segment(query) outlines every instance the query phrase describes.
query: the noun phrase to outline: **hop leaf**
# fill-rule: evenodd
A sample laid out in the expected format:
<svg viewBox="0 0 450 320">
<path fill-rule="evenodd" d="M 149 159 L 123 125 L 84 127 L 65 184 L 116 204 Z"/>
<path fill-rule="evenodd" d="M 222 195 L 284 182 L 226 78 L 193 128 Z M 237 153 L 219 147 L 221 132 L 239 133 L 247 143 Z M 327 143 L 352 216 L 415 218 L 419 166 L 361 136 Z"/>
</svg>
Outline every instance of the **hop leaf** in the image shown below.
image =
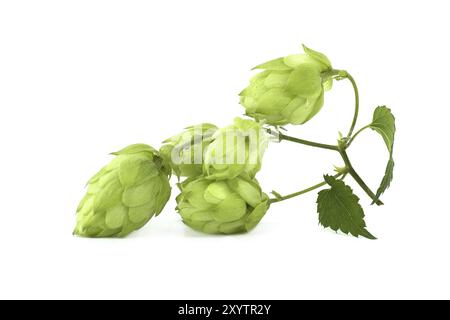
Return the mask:
<svg viewBox="0 0 450 320">
<path fill-rule="evenodd" d="M 391 183 L 393 179 L 393 172 L 395 163 L 392 157 L 392 155 L 389 159 L 388 163 L 385 170 L 385 173 L 378 189 L 377 190 L 376 194 L 375 201 L 372 202 L 372 205 L 377 200 L 378 200 L 381 195 L 389 188 Z"/>
<path fill-rule="evenodd" d="M 372 122 L 369 127 L 374 130 L 380 134 L 385 142 L 387 148 L 390 153 L 392 153 L 396 128 L 395 125 L 395 118 L 391 112 L 391 110 L 385 106 L 380 106 L 375 109 Z"/>
<path fill-rule="evenodd" d="M 376 197 L 372 204 L 376 202 L 378 199 L 389 187 L 393 178 L 394 163 L 393 154 L 394 141 L 396 129 L 395 122 L 395 118 L 392 113 L 390 109 L 385 106 L 380 106 L 375 109 L 372 122 L 369 127 L 381 135 L 385 143 L 389 153 L 389 159 L 386 167 L 385 174 L 376 193 Z"/>
<path fill-rule="evenodd" d="M 350 187 L 345 184 L 342 180 L 338 180 L 332 176 L 325 175 L 324 177 L 326 182 L 331 188 L 320 191 L 318 195 L 317 204 L 317 210 L 319 214 L 319 221 L 322 226 L 329 227 L 335 231 L 339 230 L 346 234 L 351 234 L 356 237 L 361 236 L 371 239 L 376 239 L 366 228 L 363 210 L 359 203 L 359 198 L 355 195 Z"/>
</svg>

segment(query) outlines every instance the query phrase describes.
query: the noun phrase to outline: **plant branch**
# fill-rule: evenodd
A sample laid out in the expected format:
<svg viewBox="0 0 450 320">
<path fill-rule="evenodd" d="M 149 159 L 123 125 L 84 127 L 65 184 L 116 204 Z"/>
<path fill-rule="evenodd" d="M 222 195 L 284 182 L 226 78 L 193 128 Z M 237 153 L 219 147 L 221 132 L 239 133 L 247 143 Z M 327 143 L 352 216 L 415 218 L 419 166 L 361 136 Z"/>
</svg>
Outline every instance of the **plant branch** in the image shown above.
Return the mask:
<svg viewBox="0 0 450 320">
<path fill-rule="evenodd" d="M 293 142 L 301 144 L 319 148 L 337 151 L 339 150 L 337 146 L 320 143 L 315 142 L 297 138 L 286 135 L 279 132 L 274 132 L 270 129 L 267 129 L 269 133 L 278 137 L 280 141 L 284 140 Z"/>
<path fill-rule="evenodd" d="M 358 117 L 359 111 L 359 93 L 357 85 L 355 80 L 347 71 L 343 70 L 334 70 L 334 73 L 338 75 L 336 80 L 348 79 L 350 82 L 353 88 L 355 99 L 355 107 L 353 119 L 348 133 L 346 137 L 348 141 L 352 135 L 356 125 Z"/>
<path fill-rule="evenodd" d="M 366 129 L 370 128 L 370 125 L 367 125 L 365 126 L 360 129 L 349 139 L 347 143 L 347 146 L 348 148 L 355 139 L 358 135 Z"/>
<path fill-rule="evenodd" d="M 272 199 L 268 200 L 270 204 L 279 202 L 293 198 L 304 194 L 319 188 L 327 184 L 325 181 L 323 181 L 310 187 L 294 193 L 286 195 L 287 196 L 282 196 Z M 344 173 L 339 173 L 333 176 L 336 178 L 340 178 L 339 177 L 344 175 Z"/>
<path fill-rule="evenodd" d="M 371 190 L 358 174 L 354 169 L 345 150 L 342 147 L 339 151 L 345 164 L 348 169 L 348 172 L 352 177 L 360 186 L 373 201 L 378 205 L 383 205 L 384 203 L 376 197 L 375 193 Z"/>
</svg>

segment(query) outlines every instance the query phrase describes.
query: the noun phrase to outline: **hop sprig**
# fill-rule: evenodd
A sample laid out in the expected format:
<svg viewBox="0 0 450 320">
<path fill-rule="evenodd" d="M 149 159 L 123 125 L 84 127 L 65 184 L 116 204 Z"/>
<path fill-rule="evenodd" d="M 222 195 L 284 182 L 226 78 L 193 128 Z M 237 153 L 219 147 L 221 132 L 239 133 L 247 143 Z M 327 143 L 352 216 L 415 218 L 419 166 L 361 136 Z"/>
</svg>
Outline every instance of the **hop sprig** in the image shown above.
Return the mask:
<svg viewBox="0 0 450 320">
<path fill-rule="evenodd" d="M 77 210 L 77 222 L 74 234 L 87 237 L 123 237 L 145 225 L 151 218 L 161 212 L 172 193 L 169 181 L 172 171 L 178 178 L 177 210 L 185 224 L 197 231 L 213 234 L 231 234 L 247 232 L 255 228 L 267 213 L 272 204 L 287 200 L 318 189 L 317 208 L 319 223 L 327 228 L 357 237 L 376 239 L 368 230 L 365 220 L 365 213 L 360 199 L 343 180 L 350 176 L 371 199 L 373 204 L 382 205 L 380 198 L 391 185 L 394 167 L 393 148 L 396 129 L 394 116 L 389 108 L 382 106 L 375 109 L 372 122 L 353 133 L 357 123 L 360 97 L 355 79 L 345 70 L 333 69 L 330 61 L 324 54 L 304 46 L 304 53 L 271 60 L 256 67 L 260 72 L 251 79 L 249 85 L 240 93 L 240 101 L 250 119 L 236 118 L 232 124 L 221 128 L 209 123 L 188 127 L 180 133 L 164 141 L 159 151 L 147 145 L 141 144 L 132 145 L 112 154 L 117 156 L 88 182 L 88 189 Z M 305 189 L 285 195 L 273 190 L 274 198 L 269 198 L 262 190 L 256 176 L 262 167 L 263 156 L 272 135 L 278 142 L 287 141 L 340 153 L 343 164 L 334 166 L 336 174 L 332 176 L 324 173 L 322 181 Z M 337 143 L 333 145 L 316 142 L 290 136 L 280 130 L 280 125 L 300 125 L 310 120 L 323 108 L 325 91 L 332 89 L 333 80 L 346 80 L 351 83 L 355 96 L 355 109 L 348 135 L 339 134 Z M 376 192 L 371 189 L 356 171 L 348 155 L 347 150 L 360 133 L 369 128 L 380 134 L 387 147 L 389 158 L 384 175 Z"/>
</svg>

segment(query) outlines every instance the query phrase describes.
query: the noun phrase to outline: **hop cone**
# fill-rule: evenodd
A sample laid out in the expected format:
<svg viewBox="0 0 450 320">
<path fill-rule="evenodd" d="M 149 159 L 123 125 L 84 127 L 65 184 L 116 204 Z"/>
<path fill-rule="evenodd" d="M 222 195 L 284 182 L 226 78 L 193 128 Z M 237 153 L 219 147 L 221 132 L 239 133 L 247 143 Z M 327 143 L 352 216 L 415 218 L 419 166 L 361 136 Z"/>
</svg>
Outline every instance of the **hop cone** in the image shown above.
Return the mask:
<svg viewBox="0 0 450 320">
<path fill-rule="evenodd" d="M 204 158 L 204 174 L 209 179 L 231 179 L 243 174 L 248 174 L 252 179 L 261 168 L 262 158 L 268 144 L 268 133 L 263 129 L 262 124 L 251 120 L 236 118 L 233 125 L 218 130 L 212 138 L 212 142 L 207 147 Z"/>
<path fill-rule="evenodd" d="M 183 132 L 164 141 L 164 144 L 160 150 L 161 155 L 169 162 L 175 174 L 179 177 L 195 177 L 202 174 L 203 158 L 204 152 L 207 146 L 211 142 L 211 138 L 218 128 L 212 124 L 205 123 L 186 128 Z"/>
<path fill-rule="evenodd" d="M 262 192 L 257 180 L 242 176 L 227 180 L 212 180 L 202 177 L 195 179 L 189 179 L 179 185 L 182 193 L 177 197 L 177 210 L 180 214 L 185 224 L 198 231 L 214 234 L 230 234 L 247 232 L 253 229 L 263 217 L 268 209 L 268 196 Z"/>
<path fill-rule="evenodd" d="M 171 188 L 169 184 L 170 168 L 152 147 L 142 144 L 135 144 L 127 147 L 119 152 L 112 153 L 117 156 L 88 182 L 88 189 L 77 210 L 77 222 L 74 234 L 89 237 L 123 237 L 145 225 L 154 215 L 158 215 L 164 207 L 170 196 Z"/>
<path fill-rule="evenodd" d="M 264 119 L 267 123 L 272 125 L 301 124 L 305 123 L 321 110 L 324 102 L 324 91 L 332 88 L 332 80 L 330 72 L 332 68 L 330 62 L 326 56 L 304 46 L 305 54 L 298 54 L 276 59 L 260 65 L 254 68 L 263 70 L 252 78 L 248 87 L 240 93 L 240 102 L 246 110 L 246 114 L 257 119 Z"/>
</svg>

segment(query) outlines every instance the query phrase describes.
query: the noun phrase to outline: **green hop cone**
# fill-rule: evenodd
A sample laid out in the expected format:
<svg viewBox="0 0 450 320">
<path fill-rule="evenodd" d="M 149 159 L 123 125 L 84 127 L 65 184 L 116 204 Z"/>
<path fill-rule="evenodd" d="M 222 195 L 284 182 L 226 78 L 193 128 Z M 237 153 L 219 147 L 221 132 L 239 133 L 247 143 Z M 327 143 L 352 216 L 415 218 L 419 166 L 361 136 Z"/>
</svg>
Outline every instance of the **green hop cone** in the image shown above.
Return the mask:
<svg viewBox="0 0 450 320">
<path fill-rule="evenodd" d="M 251 120 L 236 118 L 233 124 L 217 131 L 212 138 L 211 142 L 207 147 L 205 152 L 203 172 L 208 179 L 231 179 L 243 174 L 248 174 L 252 179 L 260 169 L 263 155 L 268 145 L 269 140 L 267 131 L 263 128 L 262 124 Z"/>
<path fill-rule="evenodd" d="M 198 231 L 213 234 L 231 234 L 247 232 L 253 229 L 260 221 L 264 216 L 269 207 L 268 196 L 262 192 L 260 187 L 257 181 L 247 176 L 241 176 L 227 180 L 211 180 L 204 177 L 200 177 L 196 179 L 188 179 L 179 185 L 181 193 L 177 198 L 177 210 L 181 216 L 185 224 Z"/>
<path fill-rule="evenodd" d="M 169 199 L 171 191 L 169 180 L 171 169 L 163 158 L 159 156 L 158 152 L 150 146 L 142 144 L 131 145 L 120 151 L 113 153 L 116 157 L 106 166 L 99 171 L 88 183 L 88 189 L 77 210 L 77 223 L 73 234 L 88 237 L 123 237 L 145 225 L 154 215 L 160 213 Z"/>
<path fill-rule="evenodd" d="M 205 123 L 186 128 L 183 132 L 164 141 L 164 143 L 160 150 L 161 155 L 169 162 L 175 174 L 179 177 L 195 177 L 202 174 L 203 160 L 204 152 L 207 146 L 211 142 L 211 138 L 218 129 L 216 126 L 212 124 Z"/>
<path fill-rule="evenodd" d="M 270 125 L 303 124 L 309 120 L 320 111 L 324 102 L 324 91 L 331 89 L 332 83 L 331 73 L 332 69 L 329 59 L 323 54 L 303 46 L 305 54 L 297 54 L 269 61 L 254 68 L 263 70 L 252 78 L 248 87 L 240 93 L 240 102 L 246 110 L 246 114 L 257 119 L 263 119 Z"/>
</svg>

